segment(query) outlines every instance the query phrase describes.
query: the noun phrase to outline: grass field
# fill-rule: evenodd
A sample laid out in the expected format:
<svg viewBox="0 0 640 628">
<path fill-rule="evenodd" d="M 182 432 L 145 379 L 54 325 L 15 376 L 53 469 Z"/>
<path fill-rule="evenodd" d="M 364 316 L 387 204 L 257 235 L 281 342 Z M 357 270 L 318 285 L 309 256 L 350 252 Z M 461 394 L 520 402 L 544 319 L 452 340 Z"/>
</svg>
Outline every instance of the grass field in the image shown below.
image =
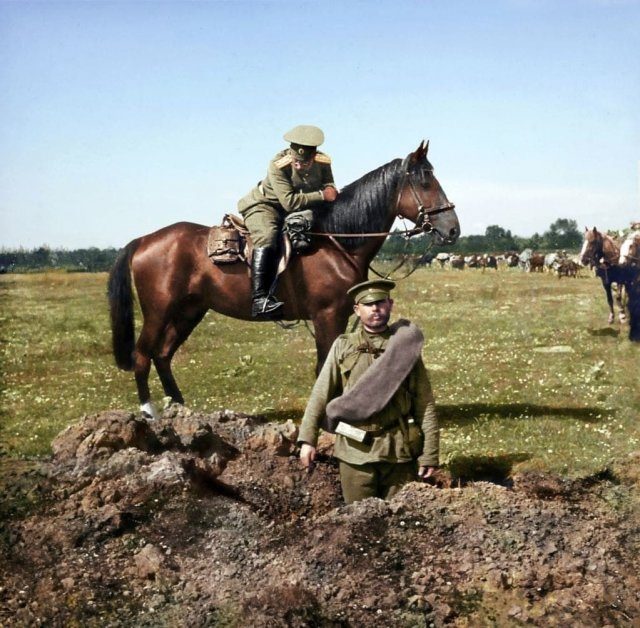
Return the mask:
<svg viewBox="0 0 640 628">
<path fill-rule="evenodd" d="M 397 286 L 394 318 L 406 316 L 421 326 L 427 336 L 424 355 L 433 383 L 442 424 L 442 461 L 452 467 L 488 460 L 577 476 L 599 471 L 611 461 L 640 448 L 640 389 L 638 382 L 640 344 L 628 342 L 626 327 L 606 325 L 607 308 L 600 282 L 591 276 L 572 279 L 508 270 L 482 272 L 474 270 L 456 271 L 424 268 Z M 136 410 L 137 401 L 132 374 L 118 371 L 111 357 L 105 274 L 46 273 L 34 275 L 5 275 L 0 277 L 0 358 L 1 378 L 0 454 L 12 457 L 47 455 L 52 437 L 84 415 L 115 408 Z M 270 323 L 246 323 L 209 313 L 174 359 L 176 376 L 190 408 L 207 412 L 224 408 L 266 415 L 272 420 L 299 419 L 314 380 L 315 343 L 303 325 L 287 332 Z M 154 371 L 151 390 L 158 401 L 163 395 Z"/>
</svg>

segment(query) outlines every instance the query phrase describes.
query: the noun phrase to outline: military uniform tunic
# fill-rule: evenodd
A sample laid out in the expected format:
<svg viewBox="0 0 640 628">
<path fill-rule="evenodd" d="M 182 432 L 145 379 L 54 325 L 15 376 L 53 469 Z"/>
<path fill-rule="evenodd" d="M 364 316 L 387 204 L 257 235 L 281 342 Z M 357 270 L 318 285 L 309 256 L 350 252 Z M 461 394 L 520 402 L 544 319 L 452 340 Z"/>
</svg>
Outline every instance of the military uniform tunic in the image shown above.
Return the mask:
<svg viewBox="0 0 640 628">
<path fill-rule="evenodd" d="M 365 465 L 371 463 L 404 463 L 416 460 L 420 466 L 437 466 L 439 462 L 439 431 L 433 395 L 427 372 L 422 359 L 418 359 L 410 372 L 384 409 L 372 416 L 367 423 L 358 423 L 356 427 L 372 432 L 373 436 L 363 444 L 336 433 L 334 452 L 336 458 L 352 465 Z M 353 386 L 386 346 L 391 335 L 390 330 L 374 335 L 362 328 L 355 332 L 339 336 L 332 346 L 314 387 L 302 420 L 298 440 L 316 446 L 320 426 L 324 417 L 327 403 Z M 424 442 L 420 452 L 413 451 L 411 429 L 408 422 L 409 417 L 413 419 L 416 428 L 422 431 Z"/>
<path fill-rule="evenodd" d="M 242 215 L 256 247 L 277 247 L 277 240 L 285 215 L 292 212 L 306 209 L 323 202 L 322 190 L 327 187 L 335 187 L 330 157 L 318 151 L 311 166 L 305 171 L 298 171 L 292 167 L 293 158 L 288 148 L 276 154 L 269 164 L 266 177 L 255 186 L 252 191 L 238 202 L 238 210 Z"/>
</svg>

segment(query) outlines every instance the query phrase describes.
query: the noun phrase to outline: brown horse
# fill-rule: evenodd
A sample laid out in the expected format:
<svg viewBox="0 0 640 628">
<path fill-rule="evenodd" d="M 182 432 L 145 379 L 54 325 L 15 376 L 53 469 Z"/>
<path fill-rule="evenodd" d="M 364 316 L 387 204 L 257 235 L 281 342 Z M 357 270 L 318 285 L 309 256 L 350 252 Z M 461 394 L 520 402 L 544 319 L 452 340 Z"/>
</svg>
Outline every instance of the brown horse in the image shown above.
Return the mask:
<svg viewBox="0 0 640 628">
<path fill-rule="evenodd" d="M 623 302 L 623 293 L 625 284 L 627 280 L 627 275 L 619 264 L 620 250 L 619 244 L 610 235 L 601 233 L 595 227 L 591 229 L 585 228 L 584 239 L 580 255 L 580 261 L 583 266 L 595 267 L 595 274 L 601 279 L 609 308 L 608 324 L 612 324 L 615 318 L 614 305 L 614 285 L 615 287 L 615 300 L 618 307 L 618 315 L 620 323 L 624 323 L 626 319 L 625 308 Z"/>
<path fill-rule="evenodd" d="M 315 245 L 308 254 L 294 256 L 279 279 L 276 296 L 285 303 L 283 315 L 285 320 L 311 320 L 314 324 L 318 369 L 324 361 L 332 342 L 345 329 L 352 308 L 345 291 L 351 286 L 366 279 L 370 262 L 382 245 L 396 217 L 406 217 L 416 225 L 416 232 L 431 233 L 438 243 L 454 243 L 459 235 L 459 223 L 454 209 L 433 173 L 433 168 L 427 157 L 428 143 L 422 142 L 415 152 L 380 167 L 344 188 L 336 201 L 315 211 Z M 209 310 L 240 319 L 251 320 L 251 296 L 249 268 L 243 263 L 214 266 L 207 256 L 208 227 L 182 221 L 131 241 L 119 255 L 109 277 L 109 296 L 114 357 L 119 368 L 134 371 L 141 409 L 152 417 L 157 415 L 150 398 L 148 379 L 152 360 L 166 395 L 176 402 L 183 403 L 183 398 L 171 370 L 171 358 Z M 135 345 L 131 275 L 136 289 L 143 317 L 142 329 Z"/>
</svg>

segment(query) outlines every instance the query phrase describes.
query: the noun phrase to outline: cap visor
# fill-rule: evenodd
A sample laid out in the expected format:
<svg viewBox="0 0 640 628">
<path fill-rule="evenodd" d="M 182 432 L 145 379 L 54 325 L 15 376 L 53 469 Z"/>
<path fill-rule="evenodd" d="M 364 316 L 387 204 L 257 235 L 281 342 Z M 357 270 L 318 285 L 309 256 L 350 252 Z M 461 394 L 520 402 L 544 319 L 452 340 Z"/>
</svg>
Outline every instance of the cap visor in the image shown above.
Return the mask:
<svg viewBox="0 0 640 628">
<path fill-rule="evenodd" d="M 368 304 L 387 299 L 389 296 L 389 294 L 385 292 L 372 292 L 367 294 L 357 301 L 357 303 Z"/>
</svg>

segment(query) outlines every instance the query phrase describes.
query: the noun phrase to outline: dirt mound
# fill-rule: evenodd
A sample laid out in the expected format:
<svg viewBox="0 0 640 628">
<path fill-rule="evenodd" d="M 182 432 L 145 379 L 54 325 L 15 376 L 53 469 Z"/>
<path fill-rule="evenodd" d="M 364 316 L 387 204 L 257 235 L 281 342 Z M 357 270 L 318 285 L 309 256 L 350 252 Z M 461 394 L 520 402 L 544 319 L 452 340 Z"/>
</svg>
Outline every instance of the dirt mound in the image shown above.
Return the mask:
<svg viewBox="0 0 640 628">
<path fill-rule="evenodd" d="M 437 486 L 411 483 L 389 502 L 372 499 L 348 506 L 341 505 L 331 438 L 321 441 L 319 463 L 310 476 L 300 469 L 295 446 L 297 431 L 294 423 L 272 424 L 228 411 L 205 415 L 172 406 L 157 423 L 124 412 L 107 412 L 87 417 L 55 438 L 52 461 L 33 469 L 17 468 L 4 461 L 1 549 L 0 624 L 24 625 L 177 626 L 325 626 L 612 625 L 633 625 L 640 617 L 636 564 L 639 547 L 640 511 L 638 496 L 640 454 L 595 477 L 571 480 L 538 473 L 512 477 L 509 487 L 480 481 L 451 489 L 444 475 Z"/>
</svg>

